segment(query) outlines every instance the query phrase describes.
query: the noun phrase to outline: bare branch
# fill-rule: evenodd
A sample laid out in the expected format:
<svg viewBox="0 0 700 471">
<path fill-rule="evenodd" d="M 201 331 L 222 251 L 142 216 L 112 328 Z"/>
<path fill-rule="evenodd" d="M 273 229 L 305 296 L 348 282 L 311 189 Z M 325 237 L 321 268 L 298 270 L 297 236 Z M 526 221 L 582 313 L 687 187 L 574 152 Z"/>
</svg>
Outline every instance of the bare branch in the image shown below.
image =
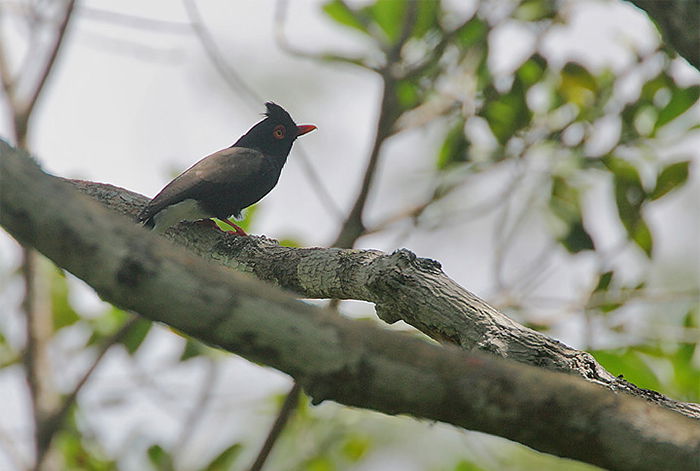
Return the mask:
<svg viewBox="0 0 700 471">
<path fill-rule="evenodd" d="M 352 248 L 359 237 L 363 235 L 366 229 L 363 220 L 363 213 L 380 158 L 381 149 L 385 140 L 389 135 L 395 119 L 391 112 L 391 95 L 393 95 L 393 81 L 387 74 L 383 75 L 383 87 L 381 105 L 377 122 L 374 141 L 359 191 L 352 208 L 348 214 L 335 240 L 331 245 L 340 248 Z"/>
<path fill-rule="evenodd" d="M 222 52 L 209 31 L 204 24 L 198 8 L 194 0 L 182 0 L 193 29 L 198 37 L 207 56 L 230 89 L 247 101 L 248 105 L 257 109 L 265 100 L 243 80 L 237 72 L 231 67 L 227 63 Z"/>
<path fill-rule="evenodd" d="M 145 30 L 149 32 L 158 31 L 166 33 L 179 34 L 189 34 L 192 30 L 192 25 L 187 23 L 163 20 L 141 16 L 133 15 L 120 12 L 107 10 L 85 6 L 81 6 L 80 12 L 82 16 L 97 21 L 106 22 L 132 28 Z"/>
<path fill-rule="evenodd" d="M 62 427 L 70 409 L 75 404 L 78 395 L 101 362 L 107 352 L 116 344 L 125 337 L 134 325 L 141 318 L 134 316 L 124 323 L 119 330 L 105 340 L 101 345 L 96 355 L 91 364 L 83 374 L 76 384 L 73 389 L 63 400 L 60 406 L 51 416 L 46 418 L 46 423 L 42 430 L 42 434 L 39 441 L 45 445 L 41 448 L 45 451 L 48 450 L 50 444 L 55 434 Z"/>
<path fill-rule="evenodd" d="M 289 2 L 286 0 L 277 0 L 275 11 L 275 40 L 279 48 L 290 55 L 301 58 L 324 62 L 333 62 L 349 64 L 366 68 L 378 72 L 380 70 L 367 64 L 367 60 L 362 57 L 349 57 L 327 52 L 319 53 L 310 53 L 296 47 L 289 42 L 285 34 L 285 27 L 287 20 L 287 14 Z"/>
<path fill-rule="evenodd" d="M 373 145 L 363 177 L 361 186 L 353 206 L 345 220 L 332 246 L 342 248 L 352 248 L 360 236 L 364 235 L 366 229 L 363 219 L 363 214 L 380 159 L 381 151 L 385 140 L 391 136 L 393 127 L 400 114 L 396 108 L 395 91 L 396 80 L 392 73 L 392 66 L 400 60 L 401 50 L 408 39 L 416 21 L 418 2 L 408 2 L 408 4 L 400 37 L 387 54 L 387 64 L 379 71 L 382 79 L 382 96 Z"/>
<path fill-rule="evenodd" d="M 54 386 L 51 371 L 49 345 L 52 335 L 53 320 L 52 309 L 47 282 L 43 268 L 46 268 L 46 260 L 28 246 L 22 246 L 22 273 L 25 289 L 22 307 L 25 315 L 26 346 L 23 355 L 26 379 L 30 392 L 35 439 L 35 470 L 41 470 L 50 465 L 51 459 L 45 459 L 49 450 L 49 442 L 42 440 L 49 425 L 49 419 L 59 405 L 59 396 Z"/>
<path fill-rule="evenodd" d="M 261 471 L 274 445 L 279 438 L 288 421 L 297 407 L 302 389 L 301 385 L 295 381 L 292 387 L 286 396 L 284 401 L 264 443 L 249 471 Z"/>
<path fill-rule="evenodd" d="M 43 69 L 35 86 L 26 101 L 18 104 L 16 103 L 14 120 L 15 124 L 15 131 L 18 137 L 18 144 L 21 147 L 26 147 L 26 137 L 28 121 L 50 75 L 62 45 L 63 45 L 70 19 L 72 18 L 75 5 L 75 0 L 68 0 L 59 21 L 56 34 L 52 45 L 49 51 L 46 61 L 43 65 Z"/>
<path fill-rule="evenodd" d="M 219 377 L 220 370 L 216 360 L 212 358 L 207 358 L 207 362 L 204 377 L 199 383 L 199 393 L 183 423 L 180 434 L 172 453 L 174 457 L 173 462 L 176 462 L 178 458 L 184 454 L 187 443 L 194 435 L 197 428 L 201 423 L 204 416 L 205 409 L 210 402 L 211 394 Z"/>
</svg>

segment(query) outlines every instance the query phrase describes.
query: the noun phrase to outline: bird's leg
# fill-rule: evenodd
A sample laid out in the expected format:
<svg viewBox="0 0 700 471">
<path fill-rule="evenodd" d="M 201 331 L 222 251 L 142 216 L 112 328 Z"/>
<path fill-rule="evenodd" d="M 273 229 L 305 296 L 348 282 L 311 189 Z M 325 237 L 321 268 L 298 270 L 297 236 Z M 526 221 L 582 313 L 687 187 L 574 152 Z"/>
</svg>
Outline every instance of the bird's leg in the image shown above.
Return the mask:
<svg viewBox="0 0 700 471">
<path fill-rule="evenodd" d="M 234 230 L 235 231 L 226 231 L 227 233 L 234 234 L 241 236 L 248 236 L 248 234 L 240 227 L 234 223 L 229 219 L 222 219 L 222 221 L 231 226 Z"/>
</svg>

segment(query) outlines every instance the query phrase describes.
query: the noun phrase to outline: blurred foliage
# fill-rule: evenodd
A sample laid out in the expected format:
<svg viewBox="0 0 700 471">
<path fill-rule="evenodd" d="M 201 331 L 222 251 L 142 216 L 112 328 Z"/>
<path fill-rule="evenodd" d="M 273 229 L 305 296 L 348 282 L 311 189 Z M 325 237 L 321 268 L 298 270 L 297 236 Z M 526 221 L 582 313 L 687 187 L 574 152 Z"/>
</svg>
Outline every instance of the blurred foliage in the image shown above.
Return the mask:
<svg viewBox="0 0 700 471">
<path fill-rule="evenodd" d="M 700 402 L 700 369 L 698 365 L 698 359 L 697 338 L 689 341 L 679 342 L 648 342 L 643 344 L 621 348 L 591 351 L 595 358 L 607 369 L 614 374 L 621 374 L 629 381 L 641 387 L 657 391 L 661 390 L 679 400 L 690 402 Z M 700 318 L 698 308 L 688 312 L 683 319 L 683 326 L 690 332 L 697 332 L 700 325 Z"/>
<path fill-rule="evenodd" d="M 453 469 L 453 471 L 483 471 L 483 468 L 474 463 L 470 461 L 464 460 L 462 460 L 457 463 Z"/>
<path fill-rule="evenodd" d="M 587 220 L 595 215 L 584 212 L 581 202 L 587 190 L 586 176 L 611 179 L 620 222 L 630 243 L 636 245 L 648 258 L 653 255 L 654 237 L 643 214 L 646 206 L 683 186 L 688 177 L 690 161 L 683 155 L 674 156 L 671 162 L 648 158 L 658 132 L 672 123 L 682 127 L 674 133 L 679 136 L 698 123 L 697 119 L 676 120 L 698 102 L 700 86 L 677 85 L 669 71 L 671 60 L 661 49 L 641 58 L 626 71 L 616 74 L 609 70 L 595 70 L 583 63 L 569 61 L 559 67 L 537 48 L 512 71 L 495 77 L 489 63 L 491 33 L 504 24 L 526 24 L 539 32 L 537 38 L 541 39 L 553 25 L 564 23 L 555 1 L 534 0 L 521 2 L 512 12 L 511 17 L 492 19 L 486 2 L 480 5 L 474 16 L 457 25 L 440 2 L 431 0 L 412 2 L 400 0 L 379 1 L 358 7 L 342 0 L 331 0 L 322 7 L 331 20 L 371 37 L 377 50 L 362 60 L 346 58 L 387 77 L 387 89 L 394 94 L 394 125 L 413 114 L 434 114 L 421 117 L 420 123 L 442 120 L 447 122 L 444 141 L 437 153 L 436 166 L 441 174 L 457 173 L 465 166 L 473 173 L 491 172 L 516 160 L 534 161 L 546 158 L 548 181 L 541 186 L 551 188 L 548 204 L 539 209 L 556 222 L 553 226 L 554 238 L 571 254 L 596 250 Z M 663 61 L 663 69 L 642 84 L 637 100 L 622 98 L 619 90 L 628 75 L 639 73 L 653 61 Z M 477 148 L 471 141 L 468 131 L 480 121 L 485 121 L 496 144 L 489 148 Z M 603 150 L 590 150 L 600 138 L 600 127 L 615 128 L 614 122 L 622 124 L 617 139 Z M 656 168 L 656 177 L 642 182 L 639 171 L 650 165 Z M 448 190 L 455 191 L 462 185 L 453 179 Z M 376 56 L 384 57 L 378 66 Z"/>
<path fill-rule="evenodd" d="M 88 435 L 83 433 L 77 425 L 75 416 L 74 414 L 69 417 L 64 426 L 55 439 L 54 446 L 59 451 L 63 462 L 62 469 L 73 471 L 109 471 L 118 469 L 117 462 L 115 459 L 107 457 L 105 452 L 101 450 L 96 440 Z"/>
<path fill-rule="evenodd" d="M 381 74 L 388 96 L 385 104 L 392 135 L 424 125 L 434 125 L 443 136 L 433 155 L 435 190 L 419 211 L 411 214 L 413 222 L 420 226 L 428 209 L 439 206 L 448 196 L 457 195 L 477 177 L 485 177 L 507 168 L 520 172 L 517 179 L 536 178 L 536 199 L 515 188 L 506 188 L 505 197 L 534 202 L 527 207 L 547 223 L 542 227 L 559 251 L 568 258 L 600 253 L 605 247 L 634 251 L 642 260 L 654 260 L 656 235 L 648 220 L 648 208 L 668 199 L 688 182 L 695 165 L 687 155 L 661 152 L 681 136 L 700 128 L 696 111 L 700 86 L 678 84 L 672 72 L 672 59 L 664 48 L 640 55 L 626 70 L 599 69 L 571 57 L 563 63 L 548 56 L 540 45 L 551 30 L 567 23 L 559 0 L 526 0 L 518 2 L 480 2 L 471 16 L 461 19 L 438 0 L 380 0 L 357 2 L 329 0 L 321 7 L 329 21 L 364 39 L 373 48 L 363 57 L 346 57 L 333 53 L 322 54 L 321 59 L 352 64 Z M 632 342 L 591 352 L 608 369 L 642 387 L 658 390 L 681 400 L 700 401 L 700 356 L 697 351 L 700 316 L 697 308 L 689 310 L 676 327 L 681 341 L 656 339 Z M 389 438 L 334 417 L 320 417 L 303 399 L 295 418 L 285 430 L 274 454 L 283 457 L 284 469 L 326 471 L 355 469 L 384 446 Z M 131 315 L 111 306 L 90 315 L 76 310 L 70 298 L 70 283 L 61 272 L 53 270 L 50 276 L 54 334 L 72 329 L 85 333 L 82 349 L 89 350 L 109 343 Z M 590 318 L 608 319 L 646 294 L 646 281 L 625 279 L 604 254 L 581 310 Z M 104 470 L 117 468 L 116 458 L 105 458 L 91 435 L 71 416 L 54 442 L 70 470 Z M 534 34 L 533 48 L 508 70 L 495 70 L 493 63 L 493 37 L 500 28 L 516 25 Z M 586 205 L 594 181 L 604 181 L 623 243 L 619 244 L 594 230 L 598 209 Z M 140 319 L 122 338 L 114 339 L 115 346 L 133 360 L 154 330 L 151 323 Z M 146 462 L 155 470 L 178 469 L 176 450 L 164 444 L 150 443 L 143 447 Z M 197 469 L 207 470 L 243 469 L 237 462 L 244 446 L 236 440 Z M 211 349 L 190 338 L 181 339 L 182 351 L 173 366 L 211 353 Z M 20 354 L 0 330 L 0 367 L 18 365 Z M 462 459 L 452 467 L 456 471 L 491 469 L 482 463 Z M 241 226 L 248 231 L 259 207 L 248 208 Z M 628 77 L 642 77 L 639 86 L 630 94 Z M 534 321 L 528 324 L 545 331 L 548 326 Z M 290 238 L 283 245 L 298 245 Z"/>
</svg>

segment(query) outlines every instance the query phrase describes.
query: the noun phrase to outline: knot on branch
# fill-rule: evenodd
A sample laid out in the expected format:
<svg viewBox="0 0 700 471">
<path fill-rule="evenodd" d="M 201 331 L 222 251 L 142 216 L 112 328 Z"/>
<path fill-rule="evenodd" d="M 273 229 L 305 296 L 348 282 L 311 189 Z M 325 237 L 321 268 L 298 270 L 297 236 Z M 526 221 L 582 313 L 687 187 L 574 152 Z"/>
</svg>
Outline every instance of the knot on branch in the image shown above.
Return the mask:
<svg viewBox="0 0 700 471">
<path fill-rule="evenodd" d="M 367 283 L 368 288 L 372 291 L 376 299 L 395 299 L 404 286 L 420 284 L 426 274 L 434 275 L 442 272 L 440 263 L 431 259 L 417 257 L 414 253 L 406 249 L 395 250 L 391 255 L 382 256 L 373 261 L 373 269 Z M 398 302 L 388 302 L 376 303 L 375 309 L 379 318 L 390 324 L 409 317 L 404 314 L 405 308 Z"/>
<path fill-rule="evenodd" d="M 425 271 L 437 272 L 441 271 L 441 263 L 433 259 L 417 257 L 413 252 L 404 248 L 395 250 L 389 257 L 392 261 L 394 263 L 401 267 L 410 267 Z"/>
</svg>

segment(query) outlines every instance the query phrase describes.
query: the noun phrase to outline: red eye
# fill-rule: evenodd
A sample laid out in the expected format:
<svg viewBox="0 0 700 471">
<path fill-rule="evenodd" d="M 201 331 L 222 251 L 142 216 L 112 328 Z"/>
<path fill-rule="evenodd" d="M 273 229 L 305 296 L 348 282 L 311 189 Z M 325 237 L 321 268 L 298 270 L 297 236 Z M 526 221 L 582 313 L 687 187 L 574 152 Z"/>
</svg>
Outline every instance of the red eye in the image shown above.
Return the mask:
<svg viewBox="0 0 700 471">
<path fill-rule="evenodd" d="M 286 131 L 285 127 L 283 125 L 279 125 L 274 128 L 273 133 L 273 137 L 276 139 L 283 139 L 285 135 Z"/>
</svg>

